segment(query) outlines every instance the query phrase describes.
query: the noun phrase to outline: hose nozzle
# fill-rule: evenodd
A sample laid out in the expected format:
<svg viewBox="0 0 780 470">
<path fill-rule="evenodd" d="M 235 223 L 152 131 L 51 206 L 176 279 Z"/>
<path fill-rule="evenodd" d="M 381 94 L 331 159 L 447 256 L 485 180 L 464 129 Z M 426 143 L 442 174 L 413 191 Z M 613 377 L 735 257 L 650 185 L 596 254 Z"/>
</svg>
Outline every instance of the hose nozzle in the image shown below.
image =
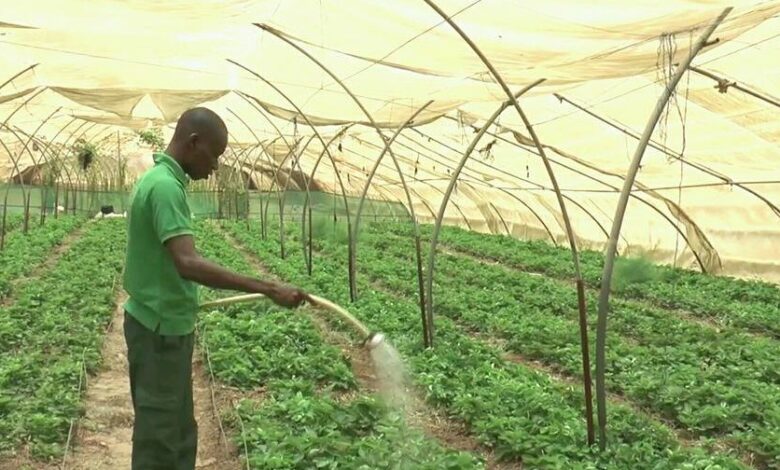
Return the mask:
<svg viewBox="0 0 780 470">
<path fill-rule="evenodd" d="M 364 342 L 364 346 L 368 347 L 368 349 L 373 349 L 377 347 L 383 343 L 385 339 L 385 334 L 378 332 L 373 332 L 368 336 Z"/>
</svg>

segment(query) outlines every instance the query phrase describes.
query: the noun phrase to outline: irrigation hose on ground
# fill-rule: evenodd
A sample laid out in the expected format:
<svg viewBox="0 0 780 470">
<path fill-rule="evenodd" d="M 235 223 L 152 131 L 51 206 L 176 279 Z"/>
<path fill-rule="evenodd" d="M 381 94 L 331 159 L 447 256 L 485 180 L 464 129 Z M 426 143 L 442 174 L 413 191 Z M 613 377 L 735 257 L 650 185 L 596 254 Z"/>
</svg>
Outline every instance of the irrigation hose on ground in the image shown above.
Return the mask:
<svg viewBox="0 0 780 470">
<path fill-rule="evenodd" d="M 326 299 L 309 294 L 310 303 L 314 306 L 322 309 L 338 316 L 353 326 L 361 335 L 364 339 L 362 343 L 370 349 L 374 349 L 384 341 L 384 334 L 377 332 L 372 332 L 345 309 L 334 303 Z M 202 303 L 199 308 L 203 309 L 254 301 L 267 298 L 264 294 L 245 294 Z"/>
</svg>

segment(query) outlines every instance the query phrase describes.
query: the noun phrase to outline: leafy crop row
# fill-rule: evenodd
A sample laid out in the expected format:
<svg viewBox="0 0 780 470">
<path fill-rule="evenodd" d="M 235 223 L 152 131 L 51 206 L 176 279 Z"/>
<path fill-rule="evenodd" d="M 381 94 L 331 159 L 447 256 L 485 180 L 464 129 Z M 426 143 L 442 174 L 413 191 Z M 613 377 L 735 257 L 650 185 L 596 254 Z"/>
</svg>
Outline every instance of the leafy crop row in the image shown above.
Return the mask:
<svg viewBox="0 0 780 470">
<path fill-rule="evenodd" d="M 469 454 L 447 450 L 418 432 L 410 430 L 398 413 L 388 408 L 374 396 L 356 393 L 357 382 L 349 363 L 338 348 L 324 343 L 309 316 L 276 307 L 268 302 L 223 307 L 201 315 L 199 321 L 203 349 L 208 348 L 212 371 L 221 381 L 245 390 L 261 388 L 267 393 L 262 401 L 242 400 L 236 412 L 243 422 L 251 467 L 267 469 L 359 468 L 398 468 L 443 469 L 480 468 L 477 460 Z M 251 272 L 251 267 L 225 239 L 206 223 L 200 223 L 198 233 L 198 246 L 204 254 L 242 272 Z M 213 298 L 218 292 L 205 290 L 203 298 Z M 338 392 L 351 392 L 345 400 Z"/>
<path fill-rule="evenodd" d="M 7 214 L 6 217 L 4 231 L 2 227 L 0 227 L 0 231 L 7 235 L 9 233 L 14 231 L 22 226 L 24 221 L 24 214 L 15 214 Z M 0 225 L 2 224 L 2 217 L 4 216 L 0 212 Z"/>
<path fill-rule="evenodd" d="M 73 244 L 52 269 L 41 277 L 20 287 L 16 295 L 16 302 L 9 307 L 0 307 L 0 384 L 0 451 L 10 451 L 28 442 L 34 455 L 44 458 L 61 455 L 71 421 L 82 413 L 79 379 L 83 368 L 93 372 L 100 361 L 100 350 L 105 329 L 112 316 L 116 282 L 121 271 L 124 249 L 124 224 L 120 219 L 89 223 L 81 238 Z"/>
<path fill-rule="evenodd" d="M 611 445 L 606 453 L 600 454 L 586 446 L 580 391 L 552 382 L 548 376 L 518 364 L 506 363 L 498 350 L 472 338 L 446 317 L 436 318 L 437 349 L 424 350 L 421 345 L 418 308 L 414 297 L 404 298 L 375 291 L 367 280 L 359 278 L 360 297 L 356 303 L 349 304 L 344 246 L 328 245 L 328 252 L 316 257 L 312 277 L 306 275 L 300 252 L 291 250 L 287 259 L 278 259 L 276 241 L 258 239 L 258 227 L 227 223 L 227 228 L 245 245 L 262 256 L 265 264 L 277 275 L 349 307 L 350 311 L 372 328 L 386 333 L 411 367 L 413 378 L 431 404 L 466 422 L 479 440 L 494 448 L 501 459 L 512 461 L 522 460 L 527 468 L 734 468 L 742 468 L 740 463 L 727 457 L 707 454 L 701 449 L 681 447 L 670 431 L 623 406 L 615 405 L 610 408 L 610 427 Z M 385 271 L 383 280 L 392 283 L 413 283 L 413 278 Z M 380 268 L 389 262 L 378 256 L 365 263 Z M 291 226 L 290 232 L 293 237 L 299 231 Z"/>
<path fill-rule="evenodd" d="M 774 285 L 764 282 L 738 279 L 722 276 L 711 276 L 692 271 L 664 266 L 652 266 L 646 280 L 629 285 L 619 294 L 623 297 L 645 299 L 663 307 L 685 310 L 700 317 L 763 334 L 767 334 L 780 339 L 780 290 Z M 573 276 L 573 266 L 570 252 L 564 248 L 558 248 L 541 241 L 523 241 L 500 235 L 486 235 L 446 226 L 441 233 L 440 240 L 443 245 L 523 270 L 541 273 L 566 280 Z M 584 250 L 581 254 L 583 277 L 590 287 L 599 288 L 604 261 L 602 253 Z M 372 230 L 408 236 L 410 231 L 408 225 L 387 224 L 375 226 Z M 423 226 L 422 233 L 429 237 L 432 232 L 430 226 Z"/>
<path fill-rule="evenodd" d="M 639 404 L 665 416 L 698 437 L 728 435 L 763 460 L 772 462 L 780 451 L 780 392 L 780 345 L 774 340 L 755 338 L 736 332 L 718 332 L 679 319 L 674 314 L 634 302 L 617 300 L 612 303 L 608 344 L 608 385 Z M 512 351 L 546 362 L 572 375 L 581 376 L 576 293 L 571 289 L 546 279 L 483 264 L 461 257 L 439 254 L 434 298 L 437 312 L 447 315 L 478 331 L 503 337 Z M 386 259 L 383 263 L 359 263 L 360 269 L 406 295 L 415 295 L 416 288 L 410 248 L 392 237 L 365 233 L 361 238 L 361 255 L 368 259 Z M 589 296 L 591 327 L 595 326 L 595 296 Z"/>
<path fill-rule="evenodd" d="M 84 223 L 85 219 L 79 216 L 63 216 L 56 219 L 52 219 L 43 226 L 37 226 L 31 229 L 25 234 L 18 230 L 6 234 L 4 248 L 0 253 L 0 300 L 10 294 L 12 280 L 30 273 L 35 267 L 45 260 L 53 247 L 61 243 L 67 235 Z"/>
</svg>

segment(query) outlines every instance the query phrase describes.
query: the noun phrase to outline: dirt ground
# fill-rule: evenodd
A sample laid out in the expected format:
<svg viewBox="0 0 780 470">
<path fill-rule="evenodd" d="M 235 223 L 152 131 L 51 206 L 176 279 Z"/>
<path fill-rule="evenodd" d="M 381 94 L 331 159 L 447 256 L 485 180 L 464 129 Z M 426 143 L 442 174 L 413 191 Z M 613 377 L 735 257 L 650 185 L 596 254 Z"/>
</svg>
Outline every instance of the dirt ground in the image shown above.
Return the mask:
<svg viewBox="0 0 780 470">
<path fill-rule="evenodd" d="M 107 334 L 103 348 L 103 363 L 100 373 L 88 382 L 86 397 L 86 416 L 78 423 L 71 448 L 65 462 L 65 468 L 74 470 L 129 469 L 131 460 L 133 413 L 130 395 L 126 349 L 123 331 L 123 310 L 121 306 L 126 296 L 119 295 L 110 329 Z M 208 469 L 241 469 L 241 464 L 232 449 L 223 444 L 217 417 L 213 414 L 208 377 L 196 350 L 193 366 L 193 379 L 195 410 L 199 431 L 197 468 Z"/>
</svg>

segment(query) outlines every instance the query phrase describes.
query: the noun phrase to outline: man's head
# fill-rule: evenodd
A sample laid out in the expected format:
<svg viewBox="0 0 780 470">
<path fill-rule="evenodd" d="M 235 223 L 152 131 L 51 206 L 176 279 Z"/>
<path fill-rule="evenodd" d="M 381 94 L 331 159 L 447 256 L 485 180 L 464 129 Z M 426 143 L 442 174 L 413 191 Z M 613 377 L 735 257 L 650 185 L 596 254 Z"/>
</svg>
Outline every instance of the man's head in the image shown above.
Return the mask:
<svg viewBox="0 0 780 470">
<path fill-rule="evenodd" d="M 194 180 L 205 179 L 209 177 L 211 173 L 217 169 L 218 159 L 225 151 L 228 137 L 225 122 L 214 112 L 202 106 L 185 111 L 179 119 L 172 139 L 168 147 L 167 153 L 179 162 L 185 172 Z"/>
</svg>

